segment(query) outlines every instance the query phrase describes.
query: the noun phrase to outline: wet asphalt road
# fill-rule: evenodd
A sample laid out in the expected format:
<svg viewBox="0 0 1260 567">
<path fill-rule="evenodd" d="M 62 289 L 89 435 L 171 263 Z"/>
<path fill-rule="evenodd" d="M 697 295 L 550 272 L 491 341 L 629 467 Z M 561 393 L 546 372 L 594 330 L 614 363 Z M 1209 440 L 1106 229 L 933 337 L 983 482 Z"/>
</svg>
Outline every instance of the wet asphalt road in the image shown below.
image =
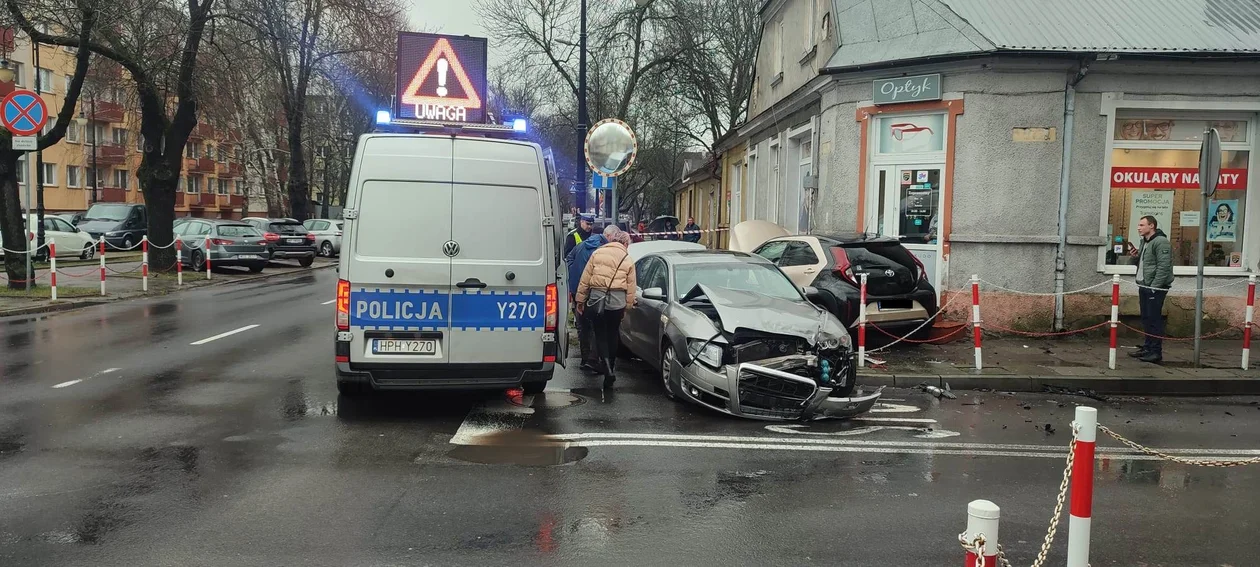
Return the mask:
<svg viewBox="0 0 1260 567">
<path fill-rule="evenodd" d="M 545 394 L 510 404 L 501 394 L 393 395 L 351 400 L 337 398 L 330 361 L 335 273 L 326 269 L 302 277 L 189 291 L 181 295 L 102 306 L 57 316 L 0 320 L 0 566 L 43 565 L 958 565 L 963 558 L 954 537 L 965 527 L 965 503 L 979 497 L 1003 506 L 1002 540 L 1015 563 L 1030 564 L 1044 535 L 1061 477 L 1074 403 L 1098 404 L 1102 420 L 1145 444 L 1239 456 L 1258 449 L 1260 411 L 1254 398 L 1121 400 L 1103 403 L 1076 397 L 961 393 L 959 400 L 939 400 L 914 391 L 886 391 L 886 403 L 861 421 L 793 427 L 737 420 L 666 400 L 643 368 L 628 362 L 613 394 L 595 390 L 596 380 L 572 371 L 560 374 Z M 1104 441 L 1096 479 L 1092 565 L 1253 565 L 1260 551 L 1256 495 L 1260 490 L 1260 466 L 1217 470 L 1140 459 Z M 1066 523 L 1054 546 L 1051 564 L 1063 564 Z M 259 326 L 198 345 L 189 344 L 252 325 Z"/>
</svg>

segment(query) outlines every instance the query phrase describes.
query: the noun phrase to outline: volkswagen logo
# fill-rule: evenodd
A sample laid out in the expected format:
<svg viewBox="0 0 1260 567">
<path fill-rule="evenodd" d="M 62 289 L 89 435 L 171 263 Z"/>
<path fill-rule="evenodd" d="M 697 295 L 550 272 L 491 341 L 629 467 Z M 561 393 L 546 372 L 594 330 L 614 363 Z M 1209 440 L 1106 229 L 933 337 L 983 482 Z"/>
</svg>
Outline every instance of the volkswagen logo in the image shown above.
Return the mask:
<svg viewBox="0 0 1260 567">
<path fill-rule="evenodd" d="M 895 275 L 895 271 L 891 269 L 886 269 L 884 272 L 885 275 L 889 277 L 894 277 Z"/>
<path fill-rule="evenodd" d="M 444 243 L 442 248 L 445 255 L 449 257 L 453 257 L 459 254 L 460 248 L 459 244 L 452 240 Z"/>
</svg>

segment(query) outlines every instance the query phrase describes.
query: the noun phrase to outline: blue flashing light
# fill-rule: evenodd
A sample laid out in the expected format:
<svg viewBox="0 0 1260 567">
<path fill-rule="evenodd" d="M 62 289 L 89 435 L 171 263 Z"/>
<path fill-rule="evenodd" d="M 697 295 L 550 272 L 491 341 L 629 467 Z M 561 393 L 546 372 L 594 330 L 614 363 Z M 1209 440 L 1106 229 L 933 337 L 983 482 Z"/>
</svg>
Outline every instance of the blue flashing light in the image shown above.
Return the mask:
<svg viewBox="0 0 1260 567">
<path fill-rule="evenodd" d="M 390 111 L 386 110 L 378 110 L 376 114 L 376 124 L 390 124 L 392 121 Z"/>
<path fill-rule="evenodd" d="M 527 120 L 522 118 L 512 120 L 512 127 L 515 132 L 528 132 L 528 124 Z"/>
</svg>

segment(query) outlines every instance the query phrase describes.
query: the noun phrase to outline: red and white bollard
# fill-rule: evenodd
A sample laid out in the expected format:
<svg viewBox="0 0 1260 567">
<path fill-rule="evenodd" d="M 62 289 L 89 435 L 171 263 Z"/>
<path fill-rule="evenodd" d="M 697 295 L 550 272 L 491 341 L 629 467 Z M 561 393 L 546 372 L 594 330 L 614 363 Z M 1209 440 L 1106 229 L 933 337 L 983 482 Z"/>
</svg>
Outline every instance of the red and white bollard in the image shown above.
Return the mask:
<svg viewBox="0 0 1260 567">
<path fill-rule="evenodd" d="M 1245 311 L 1245 319 L 1243 337 L 1243 346 L 1241 363 L 1241 367 L 1244 371 L 1249 369 L 1250 348 L 1252 331 L 1254 324 L 1254 310 L 1256 283 L 1256 275 L 1249 275 L 1248 281 L 1247 301 Z"/>
<path fill-rule="evenodd" d="M 99 242 L 100 288 L 101 297 L 106 295 L 106 249 L 104 236 L 102 236 Z"/>
<path fill-rule="evenodd" d="M 1120 278 L 1117 273 L 1113 278 L 1112 300 L 1110 326 L 1109 368 L 1113 370 L 1116 369 L 1117 357 L 1117 339 L 1120 292 Z"/>
<path fill-rule="evenodd" d="M 182 286 L 183 282 L 182 267 L 182 241 L 177 238 L 175 241 L 176 261 L 177 286 Z"/>
<path fill-rule="evenodd" d="M 212 279 L 211 244 L 211 240 L 208 236 L 204 241 L 205 261 L 205 265 L 206 279 L 208 280 Z"/>
<path fill-rule="evenodd" d="M 978 536 L 982 536 L 984 541 L 982 548 L 978 550 L 983 554 L 983 565 L 990 567 L 998 567 L 998 553 L 1000 508 L 992 502 L 987 500 L 974 500 L 968 504 L 968 515 L 966 531 L 960 537 L 969 544 L 975 540 Z M 981 556 L 972 551 L 968 551 L 966 555 L 965 567 L 975 567 L 981 564 L 979 560 Z"/>
<path fill-rule="evenodd" d="M 1067 556 L 1066 567 L 1088 567 L 1092 510 L 1092 498 L 1094 474 L 1095 447 L 1097 431 L 1097 410 L 1091 407 L 1077 406 L 1074 424 L 1076 440 L 1073 465 L 1070 482 L 1070 509 Z"/>
<path fill-rule="evenodd" d="M 868 275 L 864 273 L 861 276 L 860 288 L 858 332 L 858 367 L 865 367 L 866 335 L 867 311 L 866 303 L 867 281 Z"/>
<path fill-rule="evenodd" d="M 975 367 L 978 371 L 982 369 L 982 336 L 980 312 L 980 302 L 979 279 L 978 275 L 973 274 L 971 279 L 972 283 L 972 315 L 974 343 L 974 353 Z"/>
<path fill-rule="evenodd" d="M 148 289 L 149 267 L 149 254 L 148 250 L 149 246 L 147 235 L 142 237 L 142 264 L 141 268 L 142 274 L 142 291 L 147 293 Z"/>
<path fill-rule="evenodd" d="M 56 252 L 55 242 L 49 241 L 48 244 L 49 250 L 50 272 L 50 299 L 54 301 L 58 299 L 57 292 L 57 275 Z"/>
</svg>

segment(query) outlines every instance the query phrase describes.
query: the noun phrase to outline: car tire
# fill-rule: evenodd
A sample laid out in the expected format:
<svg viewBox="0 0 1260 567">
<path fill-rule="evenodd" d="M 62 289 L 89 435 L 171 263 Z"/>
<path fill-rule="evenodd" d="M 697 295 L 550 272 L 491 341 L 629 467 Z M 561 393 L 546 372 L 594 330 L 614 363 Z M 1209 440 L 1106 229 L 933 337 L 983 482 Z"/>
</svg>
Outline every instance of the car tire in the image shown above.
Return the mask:
<svg viewBox="0 0 1260 567">
<path fill-rule="evenodd" d="M 265 264 L 252 264 L 248 266 L 249 272 L 255 274 L 260 273 L 265 269 Z"/>
<path fill-rule="evenodd" d="M 545 390 L 547 383 L 546 381 L 539 381 L 535 382 L 527 382 L 522 384 L 523 393 L 527 395 L 535 395 L 540 394 Z"/>
<path fill-rule="evenodd" d="M 96 252 L 96 247 L 93 243 L 88 243 L 84 248 L 80 255 L 80 259 L 85 260 L 92 260 Z"/>
<path fill-rule="evenodd" d="M 349 397 L 361 395 L 365 393 L 366 389 L 362 383 L 354 381 L 349 381 L 337 380 L 337 388 L 340 395 Z"/>
<path fill-rule="evenodd" d="M 663 388 L 667 397 L 671 399 L 678 399 L 676 392 L 675 379 L 672 372 L 673 364 L 676 360 L 675 350 L 671 344 L 666 344 L 662 350 L 660 375 Z"/>
<path fill-rule="evenodd" d="M 324 241 L 321 246 L 319 251 L 319 255 L 325 257 L 331 258 L 334 256 L 334 252 L 332 244 L 328 241 Z"/>
<path fill-rule="evenodd" d="M 122 251 L 130 251 L 134 248 L 135 244 L 132 236 L 127 236 L 124 238 Z"/>
<path fill-rule="evenodd" d="M 314 259 L 313 257 L 307 257 L 299 260 L 299 265 L 304 268 L 307 268 L 313 265 Z"/>
<path fill-rule="evenodd" d="M 206 268 L 205 254 L 199 250 L 194 250 L 191 254 L 190 265 L 193 271 L 198 272 L 204 271 Z"/>
</svg>

